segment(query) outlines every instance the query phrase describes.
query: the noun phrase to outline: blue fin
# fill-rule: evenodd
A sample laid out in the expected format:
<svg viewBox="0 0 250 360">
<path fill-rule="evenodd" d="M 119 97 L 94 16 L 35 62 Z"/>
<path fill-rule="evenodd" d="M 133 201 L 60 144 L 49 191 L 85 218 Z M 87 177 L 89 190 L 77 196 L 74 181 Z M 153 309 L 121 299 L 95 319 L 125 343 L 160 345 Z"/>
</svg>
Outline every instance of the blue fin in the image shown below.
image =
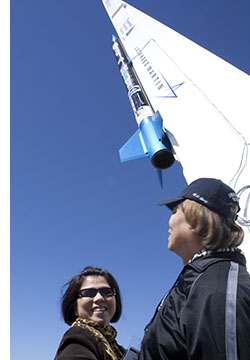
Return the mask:
<svg viewBox="0 0 250 360">
<path fill-rule="evenodd" d="M 132 137 L 123 145 L 119 151 L 120 157 L 121 162 L 125 162 L 130 160 L 134 160 L 140 158 L 148 156 L 148 154 L 141 132 L 139 128 Z"/>
</svg>

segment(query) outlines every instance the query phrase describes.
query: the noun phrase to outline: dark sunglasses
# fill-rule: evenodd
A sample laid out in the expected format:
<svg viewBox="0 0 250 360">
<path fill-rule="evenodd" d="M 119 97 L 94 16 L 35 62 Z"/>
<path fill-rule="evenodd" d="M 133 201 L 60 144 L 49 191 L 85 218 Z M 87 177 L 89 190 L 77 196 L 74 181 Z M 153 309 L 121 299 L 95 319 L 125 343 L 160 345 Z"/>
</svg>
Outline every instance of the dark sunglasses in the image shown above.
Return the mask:
<svg viewBox="0 0 250 360">
<path fill-rule="evenodd" d="M 97 293 L 100 293 L 102 297 L 107 298 L 105 297 L 110 297 L 116 295 L 115 290 L 107 287 L 105 288 L 101 288 L 97 289 L 93 288 L 81 289 L 79 291 L 79 297 L 88 297 L 92 298 L 96 296 Z"/>
</svg>

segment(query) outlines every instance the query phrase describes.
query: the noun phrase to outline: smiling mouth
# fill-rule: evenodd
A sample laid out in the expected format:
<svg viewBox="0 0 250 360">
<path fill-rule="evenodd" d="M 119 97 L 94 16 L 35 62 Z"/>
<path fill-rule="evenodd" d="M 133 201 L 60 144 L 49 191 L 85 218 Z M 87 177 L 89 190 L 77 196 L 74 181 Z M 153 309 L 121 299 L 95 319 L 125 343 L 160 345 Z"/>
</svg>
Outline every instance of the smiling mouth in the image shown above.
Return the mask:
<svg viewBox="0 0 250 360">
<path fill-rule="evenodd" d="M 102 313 L 106 311 L 106 308 L 102 307 L 100 307 L 92 309 L 93 313 Z"/>
</svg>

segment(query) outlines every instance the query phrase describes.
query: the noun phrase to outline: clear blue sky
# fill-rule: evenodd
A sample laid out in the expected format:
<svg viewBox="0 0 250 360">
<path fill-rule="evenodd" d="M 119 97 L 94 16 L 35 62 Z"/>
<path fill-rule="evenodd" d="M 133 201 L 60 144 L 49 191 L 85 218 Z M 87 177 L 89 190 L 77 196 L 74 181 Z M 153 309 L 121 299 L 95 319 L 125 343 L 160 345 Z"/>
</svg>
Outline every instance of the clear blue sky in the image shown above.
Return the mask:
<svg viewBox="0 0 250 360">
<path fill-rule="evenodd" d="M 158 302 L 174 281 L 182 267 L 181 259 L 167 250 L 168 220 L 171 212 L 156 205 L 157 200 L 174 194 L 184 187 L 184 181 L 178 164 L 164 172 L 164 189 L 160 188 L 156 173 L 147 159 L 120 164 L 118 150 L 135 131 L 137 127 L 111 47 L 111 36 L 114 32 L 101 0 L 11 0 L 11 223 L 11 350 L 12 360 L 38 360 L 53 359 L 60 340 L 67 328 L 60 315 L 61 286 L 88 265 L 104 267 L 114 274 L 120 285 L 124 307 L 122 318 L 115 326 L 119 332 L 118 341 L 126 347 L 134 335 L 142 338 L 144 327 L 150 319 Z M 246 72 L 250 75 L 250 0 L 212 0 L 208 1 L 192 0 L 130 0 L 129 3 L 186 36 Z"/>
</svg>

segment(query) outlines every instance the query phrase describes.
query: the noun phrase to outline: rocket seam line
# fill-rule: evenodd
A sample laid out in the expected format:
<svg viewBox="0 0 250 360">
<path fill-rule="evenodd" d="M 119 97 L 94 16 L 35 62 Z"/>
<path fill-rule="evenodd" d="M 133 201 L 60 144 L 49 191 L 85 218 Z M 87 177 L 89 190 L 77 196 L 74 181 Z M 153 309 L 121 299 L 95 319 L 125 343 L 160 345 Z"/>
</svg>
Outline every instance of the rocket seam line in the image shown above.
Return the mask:
<svg viewBox="0 0 250 360">
<path fill-rule="evenodd" d="M 121 8 L 125 8 L 128 6 L 126 4 L 122 3 L 114 13 L 111 17 L 113 19 L 121 9 Z"/>
</svg>

